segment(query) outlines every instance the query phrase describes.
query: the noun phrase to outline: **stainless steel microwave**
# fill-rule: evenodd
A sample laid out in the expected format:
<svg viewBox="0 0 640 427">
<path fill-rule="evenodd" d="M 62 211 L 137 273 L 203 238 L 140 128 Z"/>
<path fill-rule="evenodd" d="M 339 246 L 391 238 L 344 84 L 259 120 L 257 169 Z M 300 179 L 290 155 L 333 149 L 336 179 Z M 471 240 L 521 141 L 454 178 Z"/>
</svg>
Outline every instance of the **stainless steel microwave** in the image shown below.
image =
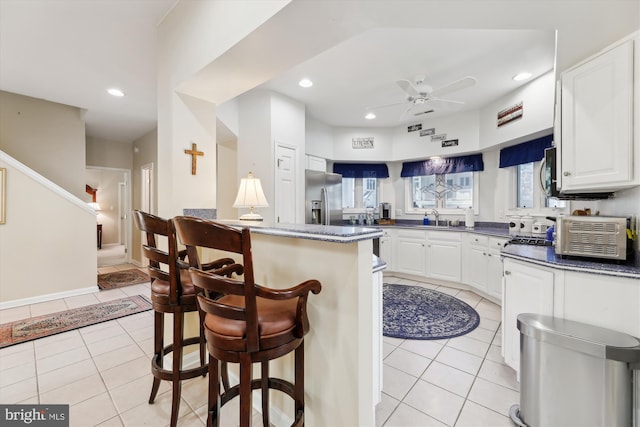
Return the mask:
<svg viewBox="0 0 640 427">
<path fill-rule="evenodd" d="M 573 193 L 569 194 L 563 193 L 558 189 L 557 182 L 557 174 L 561 171 L 558 169 L 557 152 L 557 147 L 550 147 L 545 150 L 540 169 L 540 183 L 543 190 L 548 197 L 553 197 L 562 200 L 594 200 L 607 199 L 613 197 L 613 193 L 609 192 L 581 193 Z"/>
</svg>

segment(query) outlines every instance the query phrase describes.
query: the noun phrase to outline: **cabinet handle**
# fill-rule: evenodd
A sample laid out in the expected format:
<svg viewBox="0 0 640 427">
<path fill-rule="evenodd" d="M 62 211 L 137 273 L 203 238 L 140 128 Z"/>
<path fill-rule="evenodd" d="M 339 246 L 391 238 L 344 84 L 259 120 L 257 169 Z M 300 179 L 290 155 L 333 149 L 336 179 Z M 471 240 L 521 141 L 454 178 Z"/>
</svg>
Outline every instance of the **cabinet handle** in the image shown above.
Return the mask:
<svg viewBox="0 0 640 427">
<path fill-rule="evenodd" d="M 492 256 L 491 253 L 488 253 L 488 256 L 491 257 Z"/>
<path fill-rule="evenodd" d="M 504 274 L 507 275 L 511 275 L 511 272 L 507 270 L 505 270 Z"/>
<path fill-rule="evenodd" d="M 483 252 L 483 255 L 487 255 L 487 253 Z"/>
<path fill-rule="evenodd" d="M 569 176 L 572 174 L 568 171 L 565 171 L 563 174 L 563 176 Z"/>
</svg>

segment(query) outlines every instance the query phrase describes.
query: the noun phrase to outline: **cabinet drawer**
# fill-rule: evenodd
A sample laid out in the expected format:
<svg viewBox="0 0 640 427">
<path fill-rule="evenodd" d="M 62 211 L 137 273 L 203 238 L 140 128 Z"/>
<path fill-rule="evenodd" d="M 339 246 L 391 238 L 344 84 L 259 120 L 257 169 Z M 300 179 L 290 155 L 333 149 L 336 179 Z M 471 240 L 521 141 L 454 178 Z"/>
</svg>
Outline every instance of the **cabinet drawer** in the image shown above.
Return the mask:
<svg viewBox="0 0 640 427">
<path fill-rule="evenodd" d="M 400 229 L 397 232 L 397 236 L 400 237 L 415 239 L 425 239 L 426 233 L 425 235 L 425 231 L 418 230 Z"/>
<path fill-rule="evenodd" d="M 501 238 L 495 237 L 489 237 L 489 249 L 501 250 L 505 245 L 508 241 L 508 239 Z"/>
<path fill-rule="evenodd" d="M 460 242 L 461 238 L 459 232 L 439 231 L 427 231 L 427 238 L 431 241 L 443 241 L 456 242 Z"/>
<path fill-rule="evenodd" d="M 486 246 L 489 242 L 489 237 L 487 236 L 475 234 L 470 234 L 469 237 L 469 241 L 471 245 L 478 246 Z"/>
</svg>

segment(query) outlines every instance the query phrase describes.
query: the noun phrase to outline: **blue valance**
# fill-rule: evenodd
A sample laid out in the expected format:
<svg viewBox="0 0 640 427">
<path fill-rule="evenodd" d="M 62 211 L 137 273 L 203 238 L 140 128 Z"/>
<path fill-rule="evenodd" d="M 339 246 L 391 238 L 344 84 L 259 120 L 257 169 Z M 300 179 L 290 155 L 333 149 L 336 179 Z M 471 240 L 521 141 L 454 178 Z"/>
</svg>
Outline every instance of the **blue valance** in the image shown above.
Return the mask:
<svg viewBox="0 0 640 427">
<path fill-rule="evenodd" d="M 544 149 L 552 147 L 553 138 L 553 134 L 546 136 L 509 147 L 500 150 L 500 158 L 499 167 L 501 168 L 539 161 L 544 157 Z"/>
<path fill-rule="evenodd" d="M 441 174 L 459 173 L 473 171 L 483 171 L 484 169 L 482 154 L 445 158 L 436 158 L 419 161 L 409 162 L 404 162 L 402 168 L 401 177 L 408 177 Z"/>
<path fill-rule="evenodd" d="M 388 178 L 389 176 L 388 168 L 386 163 L 373 163 L 369 164 L 351 163 L 333 163 L 333 172 L 341 174 L 345 178 Z"/>
</svg>

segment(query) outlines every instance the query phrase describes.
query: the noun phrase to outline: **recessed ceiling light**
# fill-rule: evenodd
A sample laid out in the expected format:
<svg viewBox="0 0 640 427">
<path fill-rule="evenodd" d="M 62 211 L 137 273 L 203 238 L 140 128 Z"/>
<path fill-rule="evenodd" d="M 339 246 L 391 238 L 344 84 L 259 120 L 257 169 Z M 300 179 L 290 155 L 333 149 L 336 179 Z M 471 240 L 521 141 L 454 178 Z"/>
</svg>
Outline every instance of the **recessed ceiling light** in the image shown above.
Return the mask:
<svg viewBox="0 0 640 427">
<path fill-rule="evenodd" d="M 370 120 L 375 119 L 376 117 L 376 115 L 372 112 L 370 112 L 365 115 L 365 119 Z"/>
<path fill-rule="evenodd" d="M 513 78 L 514 81 L 520 81 L 525 80 L 531 77 L 532 75 L 531 73 L 527 72 L 521 72 L 516 75 Z"/>
<path fill-rule="evenodd" d="M 312 86 L 313 86 L 313 82 L 310 79 L 306 78 L 302 78 L 304 79 L 300 80 L 299 84 L 301 87 L 308 88 Z"/>
<path fill-rule="evenodd" d="M 106 90 L 109 94 L 115 97 L 121 97 L 125 96 L 125 94 L 121 89 L 115 88 L 110 88 Z"/>
</svg>

